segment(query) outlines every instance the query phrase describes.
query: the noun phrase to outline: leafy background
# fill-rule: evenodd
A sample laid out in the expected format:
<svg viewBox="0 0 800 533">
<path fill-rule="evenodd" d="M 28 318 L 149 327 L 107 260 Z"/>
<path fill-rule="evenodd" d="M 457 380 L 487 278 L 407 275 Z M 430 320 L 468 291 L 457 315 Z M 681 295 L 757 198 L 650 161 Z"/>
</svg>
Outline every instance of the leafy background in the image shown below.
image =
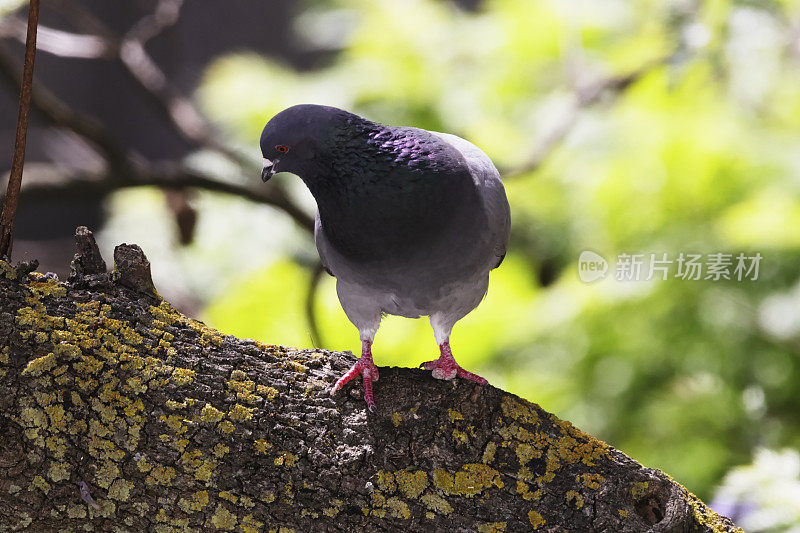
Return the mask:
<svg viewBox="0 0 800 533">
<path fill-rule="evenodd" d="M 493 273 L 486 301 L 455 327 L 452 344 L 460 364 L 487 377 L 491 383 L 538 403 L 652 467 L 661 468 L 751 531 L 798 531 L 800 527 L 800 175 L 800 1 L 576 1 L 485 0 L 468 9 L 444 1 L 320 0 L 295 3 L 291 46 L 322 52 L 323 60 L 301 71 L 253 49 L 221 55 L 206 65 L 193 99 L 232 143 L 258 163 L 257 139 L 267 119 L 289 105 L 308 101 L 343 107 L 376 121 L 455 133 L 482 147 L 502 170 L 512 210 L 512 246 L 502 267 Z M 193 301 L 202 319 L 226 333 L 287 345 L 313 346 L 305 305 L 317 256 L 311 237 L 275 209 L 209 193 L 198 193 L 192 202 L 199 216 L 194 242 L 181 247 L 161 191 L 139 188 L 116 193 L 107 203 L 108 221 L 100 235 L 105 254 L 120 241 L 140 243 L 152 261 L 157 287 L 166 298 Z M 758 280 L 659 280 L 622 282 L 614 279 L 613 264 L 620 253 L 667 254 L 673 259 L 680 253 L 762 254 Z M 374 348 L 378 365 L 414 366 L 437 355 L 428 321 L 390 317 L 383 321 Z M 359 349 L 357 334 L 338 306 L 333 278 L 323 277 L 313 297 L 321 346 L 332 349 Z M 598 252 L 612 264 L 607 278 L 587 285 L 578 279 L 577 260 L 583 250 Z M 295 176 L 278 175 L 295 199 L 313 213 L 313 200 Z M 189 162 L 224 177 L 230 173 L 223 162 L 208 153 L 195 153 Z M 391 393 L 376 386 L 376 401 Z"/>
</svg>

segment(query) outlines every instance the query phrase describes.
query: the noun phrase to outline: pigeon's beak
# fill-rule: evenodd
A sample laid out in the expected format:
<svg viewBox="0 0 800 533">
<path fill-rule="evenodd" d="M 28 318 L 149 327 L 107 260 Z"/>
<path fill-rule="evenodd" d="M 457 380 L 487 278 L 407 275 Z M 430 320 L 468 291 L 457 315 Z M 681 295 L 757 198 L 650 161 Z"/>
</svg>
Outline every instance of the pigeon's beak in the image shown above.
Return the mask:
<svg viewBox="0 0 800 533">
<path fill-rule="evenodd" d="M 263 165 L 262 170 L 261 177 L 264 182 L 267 182 L 276 172 L 274 168 L 275 163 L 277 163 L 277 160 L 273 161 L 269 160 L 270 159 L 263 158 Z"/>
</svg>

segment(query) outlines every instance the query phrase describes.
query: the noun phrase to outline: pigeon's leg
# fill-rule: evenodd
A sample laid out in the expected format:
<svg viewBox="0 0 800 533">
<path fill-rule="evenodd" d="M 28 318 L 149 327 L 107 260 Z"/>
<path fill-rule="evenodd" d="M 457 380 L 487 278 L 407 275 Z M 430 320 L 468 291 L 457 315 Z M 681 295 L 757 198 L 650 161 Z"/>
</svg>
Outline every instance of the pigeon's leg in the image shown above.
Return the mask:
<svg viewBox="0 0 800 533">
<path fill-rule="evenodd" d="M 449 337 L 455 321 L 439 314 L 435 314 L 430 316 L 430 321 L 433 328 L 436 339 L 440 349 L 440 357 L 436 360 L 423 363 L 421 366 L 428 370 L 432 370 L 432 376 L 437 379 L 450 380 L 456 377 L 467 379 L 483 385 L 488 384 L 487 380 L 475 374 L 465 370 L 458 365 L 453 356 L 449 343 Z"/>
<path fill-rule="evenodd" d="M 331 392 L 333 394 L 339 390 L 358 375 L 362 377 L 364 389 L 364 397 L 370 412 L 377 410 L 373 399 L 372 382 L 378 380 L 378 370 L 373 362 L 371 348 L 375 336 L 379 327 L 381 318 L 381 310 L 372 291 L 361 286 L 343 281 L 339 278 L 337 282 L 337 294 L 344 310 L 346 315 L 359 331 L 359 336 L 362 342 L 362 353 L 360 358 L 344 376 L 338 380 Z"/>
<path fill-rule="evenodd" d="M 372 382 L 377 381 L 379 377 L 378 370 L 372 359 L 371 347 L 372 343 L 372 339 L 362 339 L 362 353 L 359 359 L 344 376 L 337 381 L 332 391 L 334 393 L 339 390 L 346 384 L 355 378 L 360 375 L 362 378 L 364 389 L 364 397 L 370 411 L 375 411 L 376 407 L 373 399 Z"/>
<path fill-rule="evenodd" d="M 458 377 L 470 380 L 483 385 L 488 384 L 486 379 L 464 369 L 458 365 L 454 358 L 448 341 L 444 341 L 440 346 L 440 357 L 436 360 L 423 363 L 423 367 L 428 370 L 432 370 L 432 376 L 437 379 L 450 380 L 457 376 Z"/>
</svg>

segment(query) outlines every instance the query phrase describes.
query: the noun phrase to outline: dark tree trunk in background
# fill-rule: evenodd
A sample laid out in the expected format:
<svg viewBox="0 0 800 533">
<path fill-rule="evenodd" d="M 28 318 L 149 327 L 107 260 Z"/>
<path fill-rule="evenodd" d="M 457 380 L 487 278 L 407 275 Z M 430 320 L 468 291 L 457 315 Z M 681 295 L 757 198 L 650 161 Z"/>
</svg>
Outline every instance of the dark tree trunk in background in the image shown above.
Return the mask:
<svg viewBox="0 0 800 533">
<path fill-rule="evenodd" d="M 124 531 L 482 531 L 735 531 L 735 527 L 661 472 L 645 468 L 627 456 L 526 401 L 490 386 L 482 387 L 463 381 L 440 382 L 420 370 L 383 368 L 375 390 L 378 414 L 367 414 L 358 385 L 333 398 L 328 393 L 334 380 L 354 362 L 352 354 L 317 350 L 298 350 L 228 337 L 176 312 L 151 286 L 148 263 L 137 246 L 120 245 L 115 254 L 115 270 L 108 276 L 90 233 L 82 230 L 72 276 L 66 284 L 29 272 L 33 266 L 0 264 L 0 529 Z"/>
<path fill-rule="evenodd" d="M 311 69 L 323 63 L 332 54 L 298 47 L 291 28 L 301 4 L 272 0 L 228 0 L 224 2 L 195 1 L 183 3 L 179 23 L 167 28 L 148 43 L 147 49 L 172 84 L 188 95 L 192 95 L 211 61 L 228 53 L 249 51 L 273 57 L 299 70 Z M 118 63 L 108 58 L 63 58 L 43 50 L 37 55 L 36 88 L 49 87 L 70 109 L 90 115 L 113 132 L 111 140 L 148 161 L 179 160 L 197 149 L 175 132 L 165 114 Z M 80 197 L 35 199 L 21 203 L 16 223 L 17 258 L 40 258 L 44 270 L 65 273 L 70 255 L 70 231 L 79 223 L 99 228 L 105 220 L 101 205 L 106 196 L 87 193 Z M 59 0 L 42 4 L 42 25 L 59 30 L 93 35 L 97 29 L 76 27 L 73 18 L 76 6 L 84 9 L 108 28 L 113 36 L 120 37 L 153 12 L 157 2 L 150 0 L 138 2 L 109 2 L 105 0 Z M 33 169 L 37 163 L 55 163 L 67 175 L 72 168 L 94 168 L 101 164 L 103 157 L 62 127 L 58 128 L 34 109 L 32 116 L 27 161 Z M 5 189 L 3 176 L 11 159 L 19 91 L 15 82 L 5 83 L 0 74 L 0 186 Z M 23 45 L 6 35 L 0 35 L 0 52 L 5 51 L 15 58 L 23 58 Z"/>
</svg>

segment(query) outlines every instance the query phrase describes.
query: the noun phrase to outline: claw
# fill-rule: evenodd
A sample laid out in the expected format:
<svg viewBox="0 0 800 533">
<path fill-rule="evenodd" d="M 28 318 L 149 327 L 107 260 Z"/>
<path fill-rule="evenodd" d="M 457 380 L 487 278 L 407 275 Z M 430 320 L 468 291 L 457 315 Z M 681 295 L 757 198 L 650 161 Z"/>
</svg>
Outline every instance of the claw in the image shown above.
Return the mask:
<svg viewBox="0 0 800 533">
<path fill-rule="evenodd" d="M 470 380 L 482 385 L 489 384 L 486 379 L 471 372 L 465 370 L 457 364 L 450 349 L 449 342 L 445 341 L 440 346 L 440 356 L 437 360 L 425 362 L 420 365 L 426 369 L 432 371 L 432 376 L 436 379 L 451 380 L 457 377 Z"/>
<path fill-rule="evenodd" d="M 349 371 L 336 382 L 331 392 L 333 394 L 344 387 L 346 384 L 360 375 L 362 379 L 364 390 L 364 398 L 368 408 L 372 413 L 376 412 L 376 406 L 373 399 L 372 382 L 377 381 L 379 377 L 378 370 L 372 361 L 371 346 L 371 342 L 364 340 L 362 347 L 362 354 L 358 361 L 353 365 Z"/>
</svg>

